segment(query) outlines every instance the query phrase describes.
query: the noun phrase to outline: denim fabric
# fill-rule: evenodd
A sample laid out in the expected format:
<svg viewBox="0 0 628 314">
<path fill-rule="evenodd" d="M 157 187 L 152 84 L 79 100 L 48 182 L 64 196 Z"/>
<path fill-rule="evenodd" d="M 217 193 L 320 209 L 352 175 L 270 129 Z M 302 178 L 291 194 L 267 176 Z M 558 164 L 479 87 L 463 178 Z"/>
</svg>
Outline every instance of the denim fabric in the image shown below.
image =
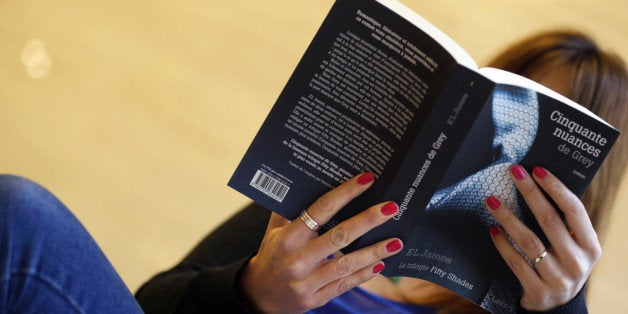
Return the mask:
<svg viewBox="0 0 628 314">
<path fill-rule="evenodd" d="M 62 203 L 42 187 L 26 179 L 0 174 L 0 313 L 141 313 L 142 311 L 133 296 L 95 242 L 82 225 Z"/>
</svg>

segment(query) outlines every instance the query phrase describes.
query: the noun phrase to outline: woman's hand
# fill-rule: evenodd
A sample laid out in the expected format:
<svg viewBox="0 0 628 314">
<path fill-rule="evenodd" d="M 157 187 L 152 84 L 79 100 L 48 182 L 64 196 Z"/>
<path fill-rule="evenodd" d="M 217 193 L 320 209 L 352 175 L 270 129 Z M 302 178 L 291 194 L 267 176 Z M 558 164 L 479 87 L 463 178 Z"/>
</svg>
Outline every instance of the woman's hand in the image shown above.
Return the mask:
<svg viewBox="0 0 628 314">
<path fill-rule="evenodd" d="M 523 295 L 519 304 L 525 309 L 537 311 L 548 310 L 569 302 L 581 290 L 594 266 L 601 255 L 601 247 L 586 211 L 580 200 L 572 193 L 555 177 L 544 168 L 536 167 L 532 170 L 533 178 L 519 165 L 514 165 L 510 171 L 511 177 L 524 198 L 551 244 L 551 248 L 546 248 L 540 239 L 494 196 L 489 197 L 486 202 L 491 212 L 503 229 L 523 252 L 517 251 L 497 226 L 491 227 L 490 232 L 497 249 L 519 280 L 523 288 Z M 543 189 L 565 215 L 565 224 L 556 209 L 543 194 Z"/>
<path fill-rule="evenodd" d="M 391 239 L 377 243 L 348 254 L 329 259 L 334 254 L 368 231 L 390 219 L 399 209 L 393 201 L 376 205 L 339 224 L 321 236 L 314 230 L 310 229 L 303 220 L 298 218 L 290 222 L 275 214 L 271 216 L 265 236 L 260 246 L 259 252 L 253 257 L 243 271 L 240 284 L 241 289 L 257 309 L 265 313 L 288 313 L 303 312 L 323 305 L 333 298 L 372 278 L 384 268 L 382 259 L 398 253 L 402 247 L 400 239 Z M 329 221 L 340 209 L 371 186 L 374 176 L 370 173 L 363 173 L 322 196 L 306 210 L 316 223 L 322 225 Z"/>
</svg>

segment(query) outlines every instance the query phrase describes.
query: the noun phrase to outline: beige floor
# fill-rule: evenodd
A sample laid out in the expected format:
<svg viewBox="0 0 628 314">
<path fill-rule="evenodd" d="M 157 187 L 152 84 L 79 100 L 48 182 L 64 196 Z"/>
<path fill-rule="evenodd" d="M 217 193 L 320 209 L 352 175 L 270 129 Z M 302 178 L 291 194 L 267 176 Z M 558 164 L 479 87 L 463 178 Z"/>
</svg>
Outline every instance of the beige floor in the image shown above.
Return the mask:
<svg viewBox="0 0 628 314">
<path fill-rule="evenodd" d="M 198 239 L 247 200 L 225 186 L 228 178 L 333 1 L 154 1 L 140 0 L 130 1 L 0 0 L 0 172 L 19 174 L 40 181 L 67 203 L 93 234 L 131 289 L 135 289 L 153 273 L 171 265 Z M 628 2 L 591 0 L 526 0 L 426 1 L 404 1 L 459 42 L 481 63 L 511 40 L 535 30 L 559 26 L 574 26 L 589 32 L 627 58 Z M 628 249 L 624 244 L 628 231 L 622 224 L 628 222 L 627 197 L 619 202 L 605 246 L 605 255 L 597 268 L 590 301 L 592 313 L 619 313 L 628 308 L 628 272 L 625 267 Z"/>
</svg>

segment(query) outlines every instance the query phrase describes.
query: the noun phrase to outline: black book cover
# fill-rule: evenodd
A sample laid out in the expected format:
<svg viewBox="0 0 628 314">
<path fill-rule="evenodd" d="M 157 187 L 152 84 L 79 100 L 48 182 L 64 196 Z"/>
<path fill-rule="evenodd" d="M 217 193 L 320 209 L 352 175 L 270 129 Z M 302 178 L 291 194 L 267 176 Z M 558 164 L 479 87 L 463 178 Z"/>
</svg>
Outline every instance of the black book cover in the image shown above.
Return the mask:
<svg viewBox="0 0 628 314">
<path fill-rule="evenodd" d="M 394 0 L 337 0 L 315 36 L 229 182 L 230 186 L 271 210 L 289 219 L 295 218 L 321 195 L 362 171 L 371 171 L 377 180 L 369 190 L 346 206 L 320 232 L 324 232 L 339 222 L 378 202 L 391 199 L 401 206 L 395 218 L 371 231 L 350 246 L 348 252 L 393 236 L 404 240 L 404 250 L 387 260 L 384 275 L 422 278 L 443 286 L 494 312 L 511 312 L 521 296 L 519 283 L 495 249 L 488 231 L 496 222 L 485 209 L 484 200 L 491 195 L 498 197 L 541 237 L 540 229 L 508 176 L 508 168 L 517 163 L 529 170 L 538 165 L 547 168 L 578 196 L 582 195 L 619 135 L 618 131 L 569 100 L 531 81 L 493 69 L 478 69 L 461 56 L 457 46 L 432 26 Z"/>
</svg>

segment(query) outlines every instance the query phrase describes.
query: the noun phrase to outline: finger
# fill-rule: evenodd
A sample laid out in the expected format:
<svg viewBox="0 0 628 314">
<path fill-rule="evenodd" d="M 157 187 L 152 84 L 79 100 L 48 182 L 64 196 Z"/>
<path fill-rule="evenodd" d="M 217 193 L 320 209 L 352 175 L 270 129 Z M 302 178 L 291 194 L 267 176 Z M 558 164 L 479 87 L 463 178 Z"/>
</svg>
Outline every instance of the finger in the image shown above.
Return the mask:
<svg viewBox="0 0 628 314">
<path fill-rule="evenodd" d="M 358 285 L 371 279 L 383 270 L 385 265 L 381 260 L 396 254 L 402 250 L 404 244 L 398 239 L 389 239 L 340 257 L 325 264 L 322 271 L 315 275 L 316 279 L 320 279 L 323 286 L 317 293 L 322 295 L 328 298 L 332 298 Z"/>
<path fill-rule="evenodd" d="M 319 289 L 314 295 L 314 299 L 321 300 L 313 307 L 318 307 L 323 305 L 330 300 L 359 285 L 373 278 L 374 277 L 385 268 L 385 264 L 380 261 L 379 262 L 369 265 L 363 268 L 349 276 L 340 278 L 339 279 L 328 284 Z"/>
<path fill-rule="evenodd" d="M 523 260 L 528 268 L 536 267 L 536 274 L 544 280 L 559 280 L 562 273 L 558 267 L 557 261 L 553 259 L 550 263 L 546 259 L 549 254 L 545 246 L 535 233 L 531 230 L 515 215 L 496 198 L 491 195 L 486 202 L 488 207 L 493 215 L 505 231 L 510 240 L 506 239 L 510 248 L 520 256 L 516 257 L 507 257 L 517 261 Z M 511 268 L 519 266 L 513 260 Z M 498 229 L 491 228 L 492 236 Z M 511 252 L 510 249 L 506 254 Z"/>
<path fill-rule="evenodd" d="M 565 215 L 565 219 L 570 230 L 569 238 L 573 239 L 582 247 L 595 254 L 600 255 L 601 251 L 599 240 L 584 206 L 577 196 L 572 193 L 566 186 L 551 173 L 545 169 L 537 166 L 533 170 L 533 174 L 536 181 L 541 187 L 554 201 L 558 207 Z"/>
<path fill-rule="evenodd" d="M 543 232 L 551 244 L 553 249 L 560 255 L 573 249 L 573 239 L 569 236 L 569 232 L 560 216 L 554 207 L 548 200 L 531 176 L 526 172 L 524 168 L 519 165 L 514 165 L 510 170 L 512 179 L 540 226 Z M 541 251 L 525 251 L 530 256 L 537 256 L 543 252 Z"/>
<path fill-rule="evenodd" d="M 517 251 L 506 237 L 498 226 L 491 226 L 490 231 L 491 237 L 496 248 L 506 263 L 518 279 L 524 289 L 532 289 L 535 287 L 540 287 L 543 283 L 543 281 L 539 275 L 530 265 L 521 253 Z"/>
<path fill-rule="evenodd" d="M 510 210 L 500 202 L 500 200 L 493 196 L 491 196 L 486 200 L 486 204 L 492 214 L 509 236 L 517 245 L 522 251 L 522 253 L 529 257 L 537 256 L 546 250 L 545 246 L 535 233 L 531 230 Z"/>
<path fill-rule="evenodd" d="M 311 275 L 313 280 L 320 286 L 324 286 L 341 278 L 349 276 L 358 271 L 383 259 L 396 254 L 401 251 L 403 245 L 400 239 L 389 239 L 391 240 L 382 241 L 375 244 L 348 254 L 339 257 L 329 261 L 323 265 L 320 271 Z"/>
<path fill-rule="evenodd" d="M 319 286 L 324 286 L 341 278 L 349 276 L 363 268 L 373 264 L 385 258 L 399 253 L 403 247 L 403 243 L 398 239 L 393 239 L 382 241 L 372 245 L 334 259 L 324 264 L 319 272 L 312 274 L 312 280 L 316 282 Z"/>
<path fill-rule="evenodd" d="M 374 179 L 373 174 L 368 171 L 345 182 L 339 186 L 320 197 L 306 210 L 309 215 L 318 225 L 323 225 L 329 221 L 337 212 L 353 199 L 365 191 L 371 186 Z M 312 235 L 312 230 L 306 226 L 304 222 L 299 219 L 295 219 L 289 226 L 294 232 L 299 234 L 306 233 Z"/>
<path fill-rule="evenodd" d="M 318 252 L 320 258 L 325 257 L 344 248 L 361 236 L 370 230 L 382 224 L 392 218 L 398 210 L 398 205 L 394 202 L 388 202 L 375 205 L 344 221 L 307 244 L 307 248 L 312 252 Z"/>
</svg>

